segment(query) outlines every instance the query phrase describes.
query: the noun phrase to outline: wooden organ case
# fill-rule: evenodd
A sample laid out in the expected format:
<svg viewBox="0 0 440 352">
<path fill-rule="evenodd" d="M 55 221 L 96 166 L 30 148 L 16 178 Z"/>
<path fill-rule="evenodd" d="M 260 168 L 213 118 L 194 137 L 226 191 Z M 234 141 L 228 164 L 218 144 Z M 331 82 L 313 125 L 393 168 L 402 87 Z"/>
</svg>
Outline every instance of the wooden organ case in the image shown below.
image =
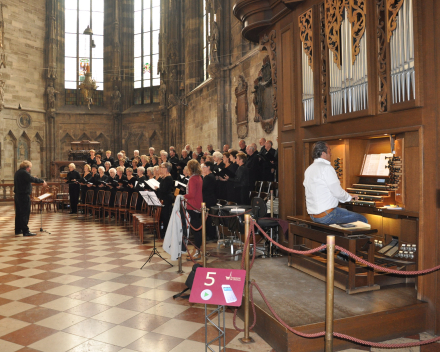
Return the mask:
<svg viewBox="0 0 440 352">
<path fill-rule="evenodd" d="M 339 205 L 351 211 L 363 214 L 371 226 L 371 231 L 349 232 L 345 231 L 335 232 L 330 227 L 315 226 L 308 217 L 287 217 L 295 222 L 291 227 L 290 247 L 304 250 L 320 246 L 325 240 L 325 235 L 320 240 L 297 226 L 307 227 L 311 233 L 317 230 L 343 237 L 348 241 L 355 239 L 359 242 L 351 247 L 360 256 L 379 265 L 397 270 L 406 271 L 416 270 L 418 257 L 418 240 L 419 174 L 416 167 L 419 153 L 418 130 L 403 133 L 328 141 L 332 154 L 333 165 L 343 188 L 349 193 L 359 195 L 359 200 Z M 355 293 L 378 289 L 383 286 L 398 284 L 415 284 L 414 277 L 391 275 L 371 270 L 362 265 L 351 263 L 347 264 L 340 256 L 335 258 L 336 265 L 335 270 L 340 280 L 335 284 L 349 293 Z M 325 278 L 325 255 L 319 254 L 306 257 L 293 255 L 289 256 L 289 265 L 319 278 Z M 382 159 L 378 162 L 371 162 L 372 158 Z M 313 143 L 306 148 L 311 152 Z M 309 164 L 314 162 L 310 154 Z M 377 174 L 369 174 L 375 169 Z M 414 166 L 405 168 L 405 164 Z M 375 168 L 380 165 L 381 171 Z M 372 248 L 368 247 L 367 242 L 371 244 Z"/>
</svg>

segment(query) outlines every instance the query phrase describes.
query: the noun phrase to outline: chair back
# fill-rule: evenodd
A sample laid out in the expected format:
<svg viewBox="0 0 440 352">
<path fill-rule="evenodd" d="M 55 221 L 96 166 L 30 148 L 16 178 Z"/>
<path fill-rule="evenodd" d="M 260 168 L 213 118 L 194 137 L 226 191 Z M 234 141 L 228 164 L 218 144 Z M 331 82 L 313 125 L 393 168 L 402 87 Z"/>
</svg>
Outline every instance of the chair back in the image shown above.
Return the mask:
<svg viewBox="0 0 440 352">
<path fill-rule="evenodd" d="M 267 216 L 267 207 L 265 202 L 262 198 L 258 197 L 254 197 L 251 202 L 252 210 L 253 215 L 255 220 L 258 222 L 258 219 Z"/>
<path fill-rule="evenodd" d="M 251 191 L 250 194 L 250 200 L 252 201 L 253 198 L 258 197 L 259 192 L 257 191 Z"/>
<path fill-rule="evenodd" d="M 85 203 L 85 204 L 89 204 L 89 205 L 93 204 L 94 192 L 93 190 L 89 190 L 86 192 Z"/>
<path fill-rule="evenodd" d="M 221 206 L 226 206 L 228 202 L 226 200 L 218 199 L 217 202 L 219 204 L 221 204 Z"/>
<path fill-rule="evenodd" d="M 255 184 L 255 189 L 253 189 L 259 193 L 260 192 L 261 192 L 262 185 L 262 181 L 256 181 Z"/>
<path fill-rule="evenodd" d="M 101 206 L 103 205 L 104 197 L 104 195 L 105 191 L 103 190 L 99 190 L 97 196 L 96 205 Z"/>
<path fill-rule="evenodd" d="M 156 210 L 154 217 L 156 222 L 159 222 L 160 221 L 160 217 L 162 209 L 162 207 L 154 207 L 156 208 L 155 212 Z M 163 201 L 160 202 L 163 204 Z"/>
<path fill-rule="evenodd" d="M 104 196 L 103 205 L 104 207 L 108 207 L 110 202 L 111 195 L 111 191 L 105 191 Z"/>
<path fill-rule="evenodd" d="M 133 192 L 131 197 L 130 204 L 130 210 L 136 210 L 137 202 L 139 194 L 137 192 Z"/>
<path fill-rule="evenodd" d="M 126 208 L 127 207 L 128 197 L 128 192 L 122 192 L 121 201 L 119 206 L 123 208 Z"/>
<path fill-rule="evenodd" d="M 121 201 L 122 192 L 121 191 L 117 191 L 115 195 L 114 205 L 115 209 L 116 207 L 120 207 Z"/>
<path fill-rule="evenodd" d="M 141 207 L 141 213 L 147 213 L 147 209 L 148 205 L 146 201 L 144 200 L 146 199 L 143 199 Z"/>
<path fill-rule="evenodd" d="M 261 191 L 263 192 L 270 193 L 271 186 L 271 182 L 267 181 L 263 181 L 262 184 Z"/>
<path fill-rule="evenodd" d="M 265 201 L 267 201 L 269 197 L 269 194 L 265 192 L 260 192 L 259 198 L 261 198 Z"/>
</svg>

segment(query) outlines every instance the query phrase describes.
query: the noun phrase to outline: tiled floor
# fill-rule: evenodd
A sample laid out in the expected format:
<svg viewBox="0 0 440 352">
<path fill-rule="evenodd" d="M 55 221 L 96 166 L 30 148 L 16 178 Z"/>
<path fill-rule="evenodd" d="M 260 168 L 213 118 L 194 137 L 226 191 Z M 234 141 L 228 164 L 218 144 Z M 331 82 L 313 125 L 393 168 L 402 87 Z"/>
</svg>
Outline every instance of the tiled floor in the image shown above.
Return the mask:
<svg viewBox="0 0 440 352">
<path fill-rule="evenodd" d="M 63 213 L 43 213 L 44 229 L 52 233 L 42 233 L 35 237 L 14 237 L 14 211 L 12 206 L 0 206 L 0 352 L 30 352 L 34 351 L 55 352 L 128 352 L 132 351 L 145 352 L 193 352 L 204 351 L 204 313 L 202 306 L 192 305 L 186 300 L 173 300 L 172 296 L 185 288 L 184 282 L 188 274 L 178 275 L 176 266 L 172 268 L 157 258 L 140 270 L 152 248 L 149 244 L 140 245 L 137 238 L 126 228 L 113 224 L 104 224 L 90 220 L 85 222 Z M 264 352 L 273 350 L 255 334 L 251 334 L 257 342 L 252 345 L 243 345 L 237 340 L 244 335 L 233 328 L 232 312 L 227 312 L 226 322 L 227 352 L 243 351 Z M 429 352 L 440 351 L 440 343 L 420 348 L 399 351 L 414 351 Z M 41 225 L 38 215 L 32 214 L 30 224 L 31 230 L 37 231 Z M 187 262 L 184 269 L 187 274 L 193 263 Z M 214 336 L 214 329 L 208 329 L 208 337 Z M 358 348 L 348 351 L 364 351 L 369 349 Z M 421 338 L 426 339 L 427 335 L 422 333 Z M 238 321 L 239 327 L 244 323 Z"/>
</svg>

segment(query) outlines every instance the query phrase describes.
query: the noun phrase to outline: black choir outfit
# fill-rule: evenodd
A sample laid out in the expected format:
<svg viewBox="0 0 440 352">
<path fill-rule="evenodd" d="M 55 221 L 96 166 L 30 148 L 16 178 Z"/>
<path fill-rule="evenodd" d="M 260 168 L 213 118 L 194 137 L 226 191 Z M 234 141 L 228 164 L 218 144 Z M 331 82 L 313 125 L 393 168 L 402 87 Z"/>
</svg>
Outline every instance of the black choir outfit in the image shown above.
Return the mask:
<svg viewBox="0 0 440 352">
<path fill-rule="evenodd" d="M 124 191 L 128 192 L 128 199 L 127 204 L 129 207 L 130 203 L 132 194 L 135 192 L 135 188 L 137 180 L 137 176 L 133 174 L 131 178 L 129 179 L 127 175 L 127 180 L 128 182 L 126 186 L 124 187 Z M 132 187 L 129 186 L 132 185 Z"/>
<path fill-rule="evenodd" d="M 249 156 L 245 165 L 248 169 L 248 173 L 249 177 L 248 182 L 248 192 L 252 191 L 254 190 L 256 181 L 261 181 L 262 179 L 260 160 L 259 154 L 255 151 L 253 154 Z"/>
<path fill-rule="evenodd" d="M 247 155 L 246 148 L 247 147 L 240 149 L 240 153 L 241 152 Z"/>
<path fill-rule="evenodd" d="M 91 158 L 90 154 L 87 159 L 87 164 L 92 165 L 96 164 L 96 160 L 95 158 Z"/>
<path fill-rule="evenodd" d="M 143 176 L 138 178 L 138 182 L 135 188 L 135 191 L 139 193 L 139 192 L 144 191 L 146 190 L 146 186 L 149 186 L 146 184 L 147 178 L 144 174 Z M 143 198 L 141 194 L 139 194 L 136 208 L 138 210 L 140 210 L 142 206 Z"/>
<path fill-rule="evenodd" d="M 30 214 L 31 202 L 30 196 L 32 193 L 32 183 L 44 183 L 44 180 L 31 176 L 29 172 L 24 169 L 19 169 L 14 176 L 14 186 L 15 218 L 15 234 L 17 235 L 21 233 L 26 236 L 28 236 L 31 234 L 28 227 L 29 218 Z"/>
<path fill-rule="evenodd" d="M 233 183 L 234 191 L 238 195 L 240 196 L 240 201 L 236 203 L 238 203 L 241 205 L 250 205 L 249 196 L 249 179 L 250 169 L 247 168 L 246 165 L 243 165 L 238 167 L 235 178 L 228 179 L 228 183 L 229 182 Z"/>
<path fill-rule="evenodd" d="M 203 154 L 205 153 L 201 152 L 197 154 L 197 159 L 199 163 L 201 162 L 201 158 L 205 155 Z"/>
<path fill-rule="evenodd" d="M 86 194 L 88 190 L 91 190 L 91 188 L 87 187 L 88 182 L 92 182 L 91 180 L 93 176 L 92 173 L 89 173 L 83 177 L 80 182 L 81 186 L 80 187 L 81 199 L 81 203 L 84 204 L 85 204 Z"/>
<path fill-rule="evenodd" d="M 78 171 L 74 170 L 73 171 L 69 171 L 66 178 L 66 183 L 70 184 L 69 185 L 69 189 L 70 209 L 70 213 L 73 214 L 77 213 L 77 208 L 80 192 L 80 186 L 78 182 L 80 182 L 81 178 L 81 177 Z"/>
<path fill-rule="evenodd" d="M 241 200 L 241 195 L 234 190 L 234 183 L 230 182 L 223 182 L 226 183 L 226 200 L 240 204 Z M 231 163 L 227 168 L 235 174 L 236 174 L 239 167 L 237 163 Z"/>
<path fill-rule="evenodd" d="M 104 191 L 106 190 L 106 186 L 102 187 L 99 186 L 103 184 L 103 182 L 107 182 L 108 178 L 104 173 L 102 177 L 101 177 L 99 173 L 95 175 L 94 182 L 94 189 L 95 193 L 94 198 L 94 204 L 96 204 L 98 193 L 100 191 Z"/>
<path fill-rule="evenodd" d="M 164 207 L 162 209 L 160 220 L 162 221 L 164 226 L 163 229 L 163 233 L 160 234 L 163 238 L 167 229 L 172 210 L 172 205 L 174 201 L 174 181 L 171 176 L 167 176 L 161 180 L 159 188 L 157 190 L 157 195 L 163 202 Z"/>
<path fill-rule="evenodd" d="M 178 160 L 177 156 L 174 156 L 169 158 L 169 162 L 170 162 L 172 166 L 171 175 L 174 180 L 178 180 L 178 171 L 177 167 L 179 162 L 179 158 Z"/>
<path fill-rule="evenodd" d="M 263 157 L 261 162 L 262 166 L 263 175 L 262 176 L 262 181 L 268 181 L 273 182 L 274 180 L 274 175 L 271 171 L 271 170 L 276 167 L 273 166 L 275 165 L 270 162 L 271 159 L 275 159 L 275 149 L 271 148 L 268 152 L 266 149 L 266 152 Z"/>
<path fill-rule="evenodd" d="M 107 180 L 108 188 L 108 189 L 111 193 L 109 204 L 110 208 L 114 206 L 115 197 L 118 190 L 119 192 L 118 185 L 118 179 L 116 174 L 115 177 L 110 176 L 109 175 Z"/>
<path fill-rule="evenodd" d="M 109 158 L 106 157 L 102 159 L 102 161 L 105 165 L 105 162 L 109 161 L 113 167 L 114 163 L 115 165 L 115 161 L 114 158 L 110 156 Z"/>
<path fill-rule="evenodd" d="M 207 208 L 209 208 L 216 205 L 217 203 L 216 184 L 216 180 L 214 174 L 210 173 L 203 178 L 203 184 L 202 189 L 203 201 L 206 205 Z M 207 238 L 212 240 L 216 238 L 216 229 L 212 222 L 213 218 L 208 216 L 206 223 L 207 234 Z M 221 182 L 226 184 L 228 182 Z"/>
</svg>

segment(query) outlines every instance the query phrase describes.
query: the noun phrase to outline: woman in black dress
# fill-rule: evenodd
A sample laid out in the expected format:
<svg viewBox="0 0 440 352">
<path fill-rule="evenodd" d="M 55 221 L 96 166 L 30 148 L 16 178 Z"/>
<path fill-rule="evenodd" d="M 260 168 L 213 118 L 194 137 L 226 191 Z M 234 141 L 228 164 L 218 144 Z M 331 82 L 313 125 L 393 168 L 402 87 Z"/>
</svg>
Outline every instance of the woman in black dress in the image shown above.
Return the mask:
<svg viewBox="0 0 440 352">
<path fill-rule="evenodd" d="M 127 181 L 126 175 L 124 174 L 125 168 L 126 167 L 120 166 L 116 168 L 117 176 L 116 174 L 116 179 L 118 182 L 117 192 L 118 191 L 124 191 L 124 186 L 126 185 Z"/>
<path fill-rule="evenodd" d="M 149 163 L 150 163 L 149 159 L 146 155 L 142 155 L 141 158 L 141 162 L 139 166 L 141 166 L 145 168 L 145 170 L 150 166 Z"/>
<path fill-rule="evenodd" d="M 131 199 L 131 197 L 134 192 L 135 185 L 137 180 L 137 176 L 133 175 L 133 169 L 131 168 L 127 168 L 126 171 L 126 175 L 128 183 L 124 190 L 124 191 L 128 192 L 128 198 L 127 203 L 129 206 Z"/>
<path fill-rule="evenodd" d="M 80 182 L 81 184 L 80 193 L 81 191 L 81 203 L 84 204 L 85 204 L 86 193 L 89 189 L 87 182 L 91 182 L 90 181 L 92 177 L 91 168 L 91 166 L 87 164 L 85 165 L 84 166 L 84 175 Z"/>
<path fill-rule="evenodd" d="M 234 191 L 234 183 L 230 182 L 227 182 L 226 185 L 227 185 L 226 190 L 226 199 L 229 201 L 239 203 L 241 202 L 241 199 L 240 194 L 236 194 L 238 193 Z M 231 171 L 235 174 L 238 170 L 239 166 L 236 162 L 238 151 L 234 150 L 230 152 L 229 160 L 230 158 L 230 164 L 228 168 Z"/>
<path fill-rule="evenodd" d="M 137 176 L 138 165 L 138 161 L 137 159 L 133 159 L 132 162 L 133 175 L 136 176 Z"/>
<path fill-rule="evenodd" d="M 72 163 L 70 164 L 69 165 L 69 171 L 67 175 L 67 182 L 69 185 L 70 210 L 70 214 L 76 214 L 80 191 L 80 186 L 78 182 L 79 182 L 81 177 L 79 173 L 75 169 L 76 165 Z"/>
<path fill-rule="evenodd" d="M 147 178 L 144 174 L 146 168 L 140 167 L 137 168 L 138 173 L 137 175 L 138 177 L 137 184 L 135 187 L 135 191 L 138 192 L 145 191 L 146 189 L 147 183 L 146 185 Z M 139 194 L 136 209 L 140 210 L 142 206 L 143 198 L 141 194 Z"/>
<path fill-rule="evenodd" d="M 104 164 L 105 170 L 104 174 L 107 176 L 111 176 L 110 175 L 109 171 L 112 166 L 113 165 L 109 162 L 111 161 L 106 161 Z"/>
<path fill-rule="evenodd" d="M 150 166 L 153 167 L 158 166 L 158 157 L 154 155 L 155 156 L 150 157 Z"/>
<path fill-rule="evenodd" d="M 246 160 L 247 156 L 243 153 L 237 153 L 237 164 L 240 166 L 237 170 L 235 178 L 230 178 L 226 175 L 220 180 L 230 182 L 234 184 L 234 192 L 240 195 L 240 200 L 239 205 L 249 205 L 249 169 L 245 165 Z"/>
<path fill-rule="evenodd" d="M 96 164 L 95 155 L 95 149 L 94 151 L 93 149 L 89 151 L 90 154 L 88 158 L 87 159 L 87 164 L 89 164 L 91 166 L 95 164 Z"/>
<path fill-rule="evenodd" d="M 108 176 L 105 175 L 105 170 L 104 166 L 99 166 L 98 169 L 98 175 L 96 176 L 95 193 L 95 199 L 97 199 L 97 195 L 100 190 L 101 190 L 105 191 L 107 187 L 104 183 L 106 183 L 108 180 Z"/>
<path fill-rule="evenodd" d="M 160 182 L 160 186 L 156 189 L 158 197 L 163 201 L 164 208 L 163 206 L 160 219 L 163 223 L 163 231 L 161 228 L 161 237 L 163 238 L 166 232 L 170 218 L 172 210 L 172 204 L 174 200 L 174 181 L 171 175 L 172 164 L 167 162 L 162 164 L 160 168 L 162 176 L 162 181 Z"/>
<path fill-rule="evenodd" d="M 97 167 L 96 165 L 92 165 L 91 170 L 91 176 L 88 184 L 87 185 L 88 188 L 94 191 L 94 193 L 93 204 L 96 205 L 96 198 L 97 190 L 96 192 L 97 183 L 97 179 L 99 175 L 97 171 L 98 171 Z"/>
<path fill-rule="evenodd" d="M 214 174 L 211 172 L 211 168 L 215 165 L 211 162 L 206 162 L 202 166 L 202 171 L 204 176 L 203 179 L 203 188 L 202 186 L 203 201 L 206 205 L 207 209 L 217 204 L 216 188 L 216 182 Z M 212 240 L 216 239 L 216 229 L 212 221 L 214 217 L 209 217 L 206 221 L 206 228 L 207 230 L 206 234 L 208 239 Z"/>
<path fill-rule="evenodd" d="M 109 171 L 109 175 L 107 181 L 108 187 L 111 193 L 111 195 L 109 205 L 111 207 L 115 206 L 114 205 L 115 196 L 118 190 L 118 186 L 119 186 L 117 177 L 117 173 L 116 169 L 112 168 Z"/>
</svg>

